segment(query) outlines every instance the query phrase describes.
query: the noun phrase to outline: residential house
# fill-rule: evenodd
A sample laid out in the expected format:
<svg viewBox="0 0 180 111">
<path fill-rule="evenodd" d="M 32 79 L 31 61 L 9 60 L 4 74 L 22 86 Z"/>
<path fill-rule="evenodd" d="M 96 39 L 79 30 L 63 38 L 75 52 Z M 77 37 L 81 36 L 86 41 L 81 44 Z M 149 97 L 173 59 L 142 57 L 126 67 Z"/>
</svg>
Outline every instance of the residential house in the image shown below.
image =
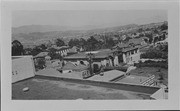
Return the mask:
<svg viewBox="0 0 180 111">
<path fill-rule="evenodd" d="M 84 79 L 92 76 L 92 73 L 91 75 L 89 69 L 88 71 L 88 66 L 82 64 L 76 65 L 75 65 L 71 62 L 67 62 L 62 68 L 58 69 L 58 70 L 64 74 L 73 74 L 71 76 L 75 75 L 74 74 L 74 73 L 78 73 L 79 74 L 80 72 L 80 77 Z"/>
<path fill-rule="evenodd" d="M 89 61 L 91 60 L 92 57 L 93 67 L 98 67 L 98 68 L 102 66 L 113 66 L 114 64 L 114 60 L 113 62 L 114 58 L 113 55 L 113 51 L 109 49 L 105 49 L 105 50 L 94 51 L 88 52 L 83 52 L 75 54 L 65 57 L 64 56 L 64 61 L 66 62 L 70 62 L 77 66 L 80 64 L 83 64 L 87 66 L 89 65 Z"/>
<path fill-rule="evenodd" d="M 52 47 L 56 49 L 56 54 L 58 54 L 64 57 L 65 56 L 67 56 L 67 52 L 68 53 L 70 48 L 68 47 L 70 46 L 62 46 L 60 47 L 54 46 Z"/>
<path fill-rule="evenodd" d="M 148 44 L 143 40 L 145 39 L 149 39 L 145 37 L 143 37 L 141 38 L 130 39 L 127 43 L 121 43 L 114 47 L 113 49 L 116 54 L 115 55 L 115 59 L 118 59 L 116 60 L 115 60 L 116 65 L 118 65 L 118 63 L 122 63 L 121 62 L 129 64 L 137 63 L 140 59 L 140 49 Z"/>
<path fill-rule="evenodd" d="M 129 64 L 131 64 L 139 62 L 140 58 L 140 56 L 139 47 L 137 46 L 133 46 L 135 47 L 129 47 L 122 50 L 123 58 L 123 62 Z"/>
<path fill-rule="evenodd" d="M 128 42 L 128 45 L 134 44 L 135 46 L 139 45 L 137 46 L 142 46 L 147 45 L 146 39 L 148 42 L 149 38 L 145 37 L 141 37 L 139 38 L 130 39 Z"/>
</svg>

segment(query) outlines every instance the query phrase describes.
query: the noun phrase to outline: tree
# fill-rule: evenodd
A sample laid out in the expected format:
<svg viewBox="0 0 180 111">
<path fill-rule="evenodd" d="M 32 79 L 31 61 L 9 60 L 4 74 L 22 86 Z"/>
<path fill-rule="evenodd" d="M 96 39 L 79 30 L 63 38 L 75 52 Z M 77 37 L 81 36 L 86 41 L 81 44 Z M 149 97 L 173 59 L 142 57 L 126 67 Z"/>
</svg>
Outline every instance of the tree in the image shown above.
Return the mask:
<svg viewBox="0 0 180 111">
<path fill-rule="evenodd" d="M 49 51 L 48 55 L 52 58 L 50 59 L 58 59 L 62 60 L 62 56 L 61 55 L 56 53 L 56 49 L 52 48 L 50 48 Z"/>
<path fill-rule="evenodd" d="M 17 40 L 14 40 L 12 43 L 12 56 L 14 56 L 23 55 L 24 51 L 23 49 L 23 45 Z"/>
<path fill-rule="evenodd" d="M 78 43 L 80 43 L 79 39 L 74 38 L 76 39 L 71 39 L 68 44 L 70 47 L 77 46 L 77 48 L 80 44 Z"/>
<path fill-rule="evenodd" d="M 49 48 L 53 45 L 51 41 L 50 40 L 46 43 L 46 47 Z"/>
<path fill-rule="evenodd" d="M 27 48 L 25 49 L 24 50 L 24 54 L 27 55 L 32 55 L 32 49 L 31 48 Z"/>
<path fill-rule="evenodd" d="M 140 33 L 144 30 L 141 28 L 139 28 L 138 31 Z"/>
<path fill-rule="evenodd" d="M 87 50 L 96 50 L 97 49 L 96 45 L 97 47 L 98 42 L 92 35 L 91 37 L 87 39 Z"/>
<path fill-rule="evenodd" d="M 115 43 L 113 39 L 111 38 L 107 38 L 106 41 L 106 48 L 112 48 L 113 47 Z"/>
<path fill-rule="evenodd" d="M 31 54 L 34 56 L 38 54 L 43 51 L 41 47 L 37 46 L 33 48 Z"/>
<path fill-rule="evenodd" d="M 42 59 L 37 59 L 37 64 L 35 66 L 36 70 L 42 69 L 45 68 L 45 59 L 40 58 Z"/>
<path fill-rule="evenodd" d="M 56 38 L 56 42 L 55 42 L 58 47 L 65 46 L 66 45 L 63 40 L 62 40 L 58 38 L 57 40 Z"/>
<path fill-rule="evenodd" d="M 156 28 L 152 31 L 156 34 L 158 34 L 159 33 L 157 29 Z"/>
<path fill-rule="evenodd" d="M 39 46 L 42 50 L 46 50 L 47 48 L 45 44 L 42 44 Z"/>
<path fill-rule="evenodd" d="M 167 30 L 168 29 L 168 25 L 165 21 L 164 24 L 163 23 L 160 27 L 161 30 Z"/>
<path fill-rule="evenodd" d="M 80 37 L 79 43 L 80 47 L 84 47 L 86 44 L 87 43 L 85 39 L 81 38 Z"/>
</svg>

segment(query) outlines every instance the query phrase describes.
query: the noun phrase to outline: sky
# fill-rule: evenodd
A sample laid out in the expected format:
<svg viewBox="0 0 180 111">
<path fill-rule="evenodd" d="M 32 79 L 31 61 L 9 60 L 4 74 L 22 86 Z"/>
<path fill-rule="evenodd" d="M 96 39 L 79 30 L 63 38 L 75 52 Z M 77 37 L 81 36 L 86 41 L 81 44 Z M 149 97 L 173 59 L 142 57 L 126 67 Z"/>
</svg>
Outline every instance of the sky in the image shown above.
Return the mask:
<svg viewBox="0 0 180 111">
<path fill-rule="evenodd" d="M 105 27 L 110 26 L 117 26 L 131 24 L 143 24 L 156 22 L 160 22 L 167 21 L 168 18 L 167 11 L 163 10 L 112 10 L 106 11 L 108 10 L 96 11 L 90 11 L 82 10 L 78 11 L 72 10 L 54 10 L 48 11 L 43 10 L 45 11 L 16 11 L 12 13 L 12 25 L 13 27 L 17 27 L 25 25 L 51 25 L 68 26 L 72 27 L 91 26 L 101 26 Z"/>
</svg>

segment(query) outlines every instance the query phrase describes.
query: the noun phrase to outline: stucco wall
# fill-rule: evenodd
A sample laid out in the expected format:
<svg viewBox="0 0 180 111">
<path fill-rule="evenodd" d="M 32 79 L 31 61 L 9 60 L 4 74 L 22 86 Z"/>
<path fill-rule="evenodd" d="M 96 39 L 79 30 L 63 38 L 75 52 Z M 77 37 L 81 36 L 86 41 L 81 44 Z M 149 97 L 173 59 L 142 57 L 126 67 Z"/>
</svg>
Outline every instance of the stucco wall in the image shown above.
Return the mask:
<svg viewBox="0 0 180 111">
<path fill-rule="evenodd" d="M 21 57 L 17 59 L 13 59 L 12 62 L 12 83 L 17 82 L 21 80 L 22 80 L 35 76 L 35 72 L 34 63 L 32 57 L 33 56 L 21 56 Z"/>
</svg>

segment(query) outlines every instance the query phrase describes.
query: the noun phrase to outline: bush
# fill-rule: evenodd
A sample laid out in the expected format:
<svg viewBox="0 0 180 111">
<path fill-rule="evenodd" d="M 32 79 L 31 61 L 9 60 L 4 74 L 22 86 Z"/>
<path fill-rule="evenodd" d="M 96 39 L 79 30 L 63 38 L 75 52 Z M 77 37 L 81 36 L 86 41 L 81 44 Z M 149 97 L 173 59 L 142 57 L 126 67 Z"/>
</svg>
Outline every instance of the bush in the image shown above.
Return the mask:
<svg viewBox="0 0 180 111">
<path fill-rule="evenodd" d="M 148 49 L 146 53 L 141 54 L 141 58 L 150 59 L 168 59 L 168 45 L 166 44 L 164 45 L 160 45 L 154 48 L 150 48 L 149 51 Z"/>
<path fill-rule="evenodd" d="M 37 59 L 37 65 L 36 63 L 35 67 L 37 70 L 42 69 L 45 67 L 45 59 Z"/>
<path fill-rule="evenodd" d="M 139 68 L 142 67 L 159 67 L 163 68 L 168 69 L 168 63 L 165 61 L 159 61 L 157 62 L 149 60 L 143 63 L 135 63 L 134 65 Z"/>
</svg>

